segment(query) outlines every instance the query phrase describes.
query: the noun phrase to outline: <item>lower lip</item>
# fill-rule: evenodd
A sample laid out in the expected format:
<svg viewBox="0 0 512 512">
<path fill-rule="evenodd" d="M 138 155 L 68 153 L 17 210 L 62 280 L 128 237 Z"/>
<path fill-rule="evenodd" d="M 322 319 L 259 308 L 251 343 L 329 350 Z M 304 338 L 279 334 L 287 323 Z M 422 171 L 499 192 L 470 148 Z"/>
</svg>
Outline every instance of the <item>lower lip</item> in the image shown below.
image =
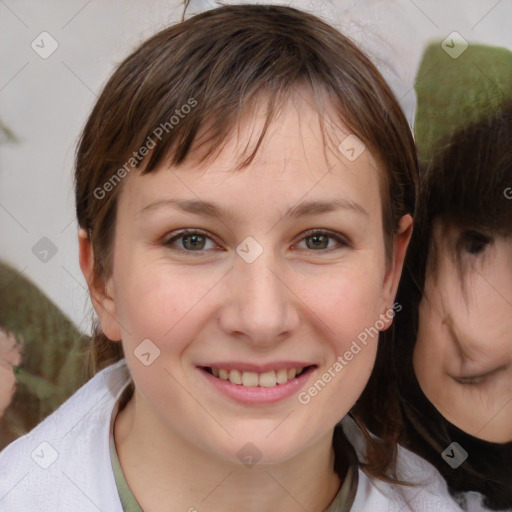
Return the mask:
<svg viewBox="0 0 512 512">
<path fill-rule="evenodd" d="M 209 373 L 202 368 L 198 368 L 201 374 L 214 386 L 221 392 L 236 401 L 246 405 L 263 404 L 274 404 L 286 399 L 298 393 L 310 377 L 316 367 L 311 367 L 297 377 L 284 384 L 279 384 L 272 387 L 252 387 L 234 384 L 229 381 L 218 378 Z"/>
</svg>

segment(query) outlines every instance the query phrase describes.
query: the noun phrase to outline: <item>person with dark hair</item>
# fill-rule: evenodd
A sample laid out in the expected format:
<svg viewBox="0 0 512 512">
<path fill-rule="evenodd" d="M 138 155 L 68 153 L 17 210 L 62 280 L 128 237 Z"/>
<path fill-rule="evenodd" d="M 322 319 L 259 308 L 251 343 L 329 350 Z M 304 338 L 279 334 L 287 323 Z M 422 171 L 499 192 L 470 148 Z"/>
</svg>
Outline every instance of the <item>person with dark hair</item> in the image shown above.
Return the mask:
<svg viewBox="0 0 512 512">
<path fill-rule="evenodd" d="M 240 5 L 215 8 L 155 34 L 121 63 L 104 88 L 86 124 L 76 153 L 75 194 L 79 233 L 80 263 L 98 319 L 91 346 L 92 378 L 60 408 L 26 436 L 9 445 L 0 456 L 0 510 L 93 510 L 304 511 L 458 510 L 438 472 L 427 462 L 396 444 L 401 427 L 396 421 L 397 400 L 379 404 L 391 344 L 382 349 L 378 335 L 389 328 L 400 306 L 394 300 L 412 228 L 419 179 L 414 141 L 400 106 L 376 68 L 354 44 L 321 19 L 289 7 Z M 373 432 L 366 427 L 367 418 L 379 416 Z"/>
<path fill-rule="evenodd" d="M 395 323 L 397 369 L 406 432 L 400 442 L 435 465 L 448 483 L 450 492 L 465 510 L 512 510 L 512 101 L 508 100 L 498 110 L 482 116 L 481 120 L 459 129 L 447 147 L 424 173 L 414 231 L 398 298 L 405 308 Z"/>
</svg>

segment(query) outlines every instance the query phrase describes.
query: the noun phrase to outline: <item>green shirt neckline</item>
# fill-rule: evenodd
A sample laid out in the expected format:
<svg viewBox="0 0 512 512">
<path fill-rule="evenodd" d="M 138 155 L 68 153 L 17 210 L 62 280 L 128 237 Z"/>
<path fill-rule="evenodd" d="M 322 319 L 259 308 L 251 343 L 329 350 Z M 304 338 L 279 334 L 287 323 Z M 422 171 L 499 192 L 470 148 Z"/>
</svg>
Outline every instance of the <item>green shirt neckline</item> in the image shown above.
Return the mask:
<svg viewBox="0 0 512 512">
<path fill-rule="evenodd" d="M 119 406 L 119 400 L 115 406 L 110 429 L 110 449 L 111 463 L 115 479 L 115 482 L 122 506 L 123 512 L 144 512 L 129 487 L 121 467 L 117 453 L 114 437 L 114 422 Z M 350 465 L 344 481 L 334 499 L 328 508 L 325 512 L 350 512 L 355 497 L 351 495 L 351 490 L 354 484 L 357 490 L 358 474 L 358 467 Z"/>
<path fill-rule="evenodd" d="M 120 499 L 123 512 L 143 512 L 143 511 L 129 487 L 127 483 L 118 458 L 113 432 L 113 421 L 110 431 L 110 450 L 111 462 L 117 489 Z"/>
</svg>

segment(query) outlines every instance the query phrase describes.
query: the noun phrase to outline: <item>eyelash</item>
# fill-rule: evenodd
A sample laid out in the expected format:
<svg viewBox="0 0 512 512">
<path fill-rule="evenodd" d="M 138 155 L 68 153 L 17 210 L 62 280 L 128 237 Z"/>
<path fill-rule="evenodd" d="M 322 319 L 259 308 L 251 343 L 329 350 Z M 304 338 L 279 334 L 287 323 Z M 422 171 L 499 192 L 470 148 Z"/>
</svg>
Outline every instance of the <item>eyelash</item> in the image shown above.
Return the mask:
<svg viewBox="0 0 512 512">
<path fill-rule="evenodd" d="M 467 386 L 477 386 L 485 383 L 489 380 L 495 375 L 500 372 L 509 368 L 506 364 L 502 366 L 494 369 L 483 374 L 477 376 L 467 377 L 455 377 L 455 379 L 459 384 Z"/>
<path fill-rule="evenodd" d="M 197 229 L 185 229 L 178 232 L 164 241 L 163 245 L 167 246 L 172 249 L 188 253 L 197 253 L 201 254 L 209 249 L 201 249 L 196 251 L 185 249 L 181 247 L 174 246 L 173 243 L 187 236 L 194 235 L 199 235 L 204 237 L 209 240 L 213 241 L 211 237 L 204 231 Z M 350 248 L 351 246 L 348 240 L 336 233 L 324 230 L 312 229 L 303 233 L 300 241 L 310 238 L 316 235 L 325 236 L 336 241 L 339 245 L 338 249 L 343 247 Z M 310 249 L 310 251 L 323 253 L 324 252 L 329 252 L 337 248 L 332 248 L 320 249 L 318 250 Z"/>
<path fill-rule="evenodd" d="M 486 376 L 479 376 L 475 377 L 459 377 L 454 379 L 460 384 L 466 386 L 476 386 L 482 383 L 484 380 Z"/>
</svg>

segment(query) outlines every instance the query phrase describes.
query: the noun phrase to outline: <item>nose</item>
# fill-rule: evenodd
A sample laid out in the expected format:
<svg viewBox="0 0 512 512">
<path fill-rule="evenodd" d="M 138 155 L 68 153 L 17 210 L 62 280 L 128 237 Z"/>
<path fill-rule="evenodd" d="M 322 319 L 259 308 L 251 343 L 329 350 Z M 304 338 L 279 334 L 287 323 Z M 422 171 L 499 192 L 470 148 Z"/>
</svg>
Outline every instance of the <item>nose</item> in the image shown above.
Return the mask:
<svg viewBox="0 0 512 512">
<path fill-rule="evenodd" d="M 240 257 L 236 257 L 234 267 L 230 273 L 226 286 L 227 297 L 221 309 L 219 320 L 221 328 L 230 336 L 235 336 L 251 344 L 264 347 L 275 343 L 284 339 L 297 329 L 300 321 L 299 300 L 293 292 L 290 273 L 284 271 L 284 266 L 279 266 L 271 251 L 264 251 L 253 263 L 248 263 Z"/>
</svg>

